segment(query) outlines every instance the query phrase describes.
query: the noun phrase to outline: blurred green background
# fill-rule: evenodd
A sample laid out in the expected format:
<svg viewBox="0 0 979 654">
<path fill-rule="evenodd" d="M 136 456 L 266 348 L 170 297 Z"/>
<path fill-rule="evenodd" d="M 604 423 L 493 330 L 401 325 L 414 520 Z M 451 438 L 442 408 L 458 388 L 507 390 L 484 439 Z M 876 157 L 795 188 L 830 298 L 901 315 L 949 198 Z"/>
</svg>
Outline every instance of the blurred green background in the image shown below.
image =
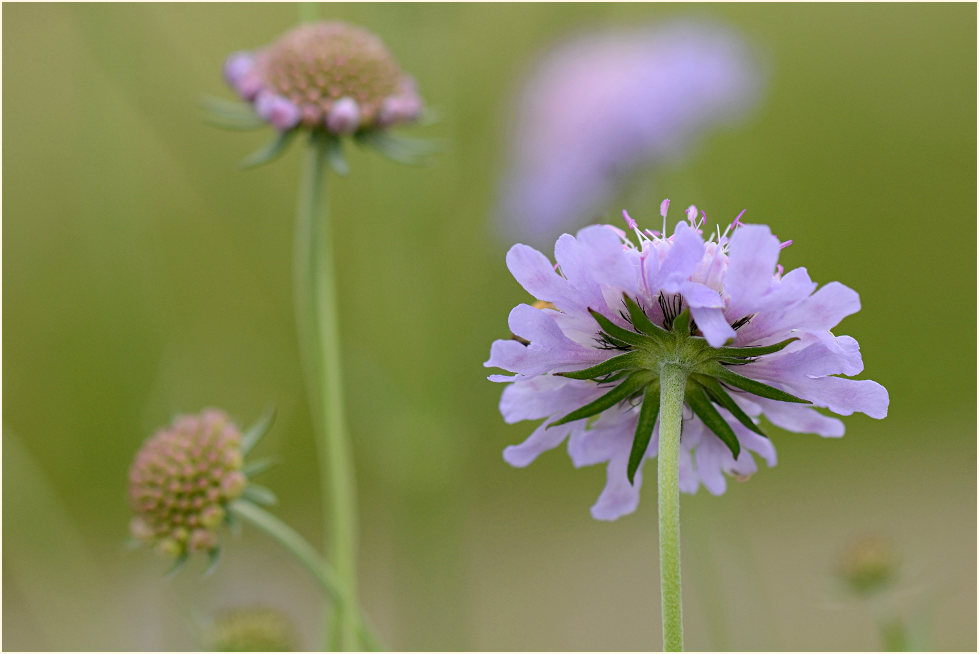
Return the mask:
<svg viewBox="0 0 979 654">
<path fill-rule="evenodd" d="M 605 482 L 602 466 L 578 470 L 557 450 L 522 471 L 504 465 L 500 450 L 528 435 L 531 424 L 504 425 L 496 409 L 501 387 L 488 382 L 483 364 L 493 339 L 507 336 L 506 313 L 526 296 L 504 268 L 505 248 L 489 228 L 512 91 L 533 57 L 570 30 L 700 16 L 729 24 L 760 49 L 772 72 L 766 98 L 746 125 L 709 134 L 684 160 L 647 172 L 642 194 L 628 198 L 632 216 L 654 216 L 663 196 L 728 219 L 741 209 L 796 243 L 782 254 L 786 268 L 805 265 L 817 282 L 840 280 L 860 291 L 864 309 L 837 329 L 860 339 L 868 377 L 887 385 L 892 405 L 886 421 L 851 416 L 841 441 L 772 431 L 780 463 L 716 498 L 704 492 L 682 498 L 687 645 L 692 649 L 864 650 L 880 647 L 870 610 L 841 591 L 834 572 L 841 547 L 861 534 L 876 533 L 897 547 L 903 562 L 893 601 L 927 636 L 929 649 L 976 649 L 975 313 L 976 11 L 975 5 L 322 5 L 320 15 L 363 24 L 383 37 L 443 119 L 413 133 L 444 140 L 448 149 L 425 168 L 404 168 L 367 152 L 351 154 L 352 175 L 332 184 L 348 402 L 360 487 L 362 598 L 390 647 L 401 649 L 629 650 L 659 648 L 655 485 L 647 483 L 638 512 L 613 523 L 593 522 L 587 511 Z M 291 232 L 300 158 L 295 150 L 271 167 L 240 173 L 234 164 L 265 141 L 269 133 L 225 133 L 203 124 L 196 104 L 202 93 L 230 97 L 219 73 L 227 53 L 267 43 L 298 19 L 294 5 L 7 5 L 3 6 L 3 643 L 6 649 L 198 649 L 195 626 L 224 608 L 263 603 L 291 614 L 305 648 L 319 647 L 321 603 L 316 588 L 276 545 L 248 528 L 230 544 L 216 573 L 202 580 L 200 560 L 169 582 L 161 578 L 167 564 L 148 551 L 127 552 L 126 470 L 142 439 L 177 412 L 220 405 L 246 424 L 273 403 L 280 419 L 258 450 L 282 461 L 261 480 L 281 496 L 277 512 L 317 544 L 321 535 L 314 458 L 291 316 Z"/>
</svg>

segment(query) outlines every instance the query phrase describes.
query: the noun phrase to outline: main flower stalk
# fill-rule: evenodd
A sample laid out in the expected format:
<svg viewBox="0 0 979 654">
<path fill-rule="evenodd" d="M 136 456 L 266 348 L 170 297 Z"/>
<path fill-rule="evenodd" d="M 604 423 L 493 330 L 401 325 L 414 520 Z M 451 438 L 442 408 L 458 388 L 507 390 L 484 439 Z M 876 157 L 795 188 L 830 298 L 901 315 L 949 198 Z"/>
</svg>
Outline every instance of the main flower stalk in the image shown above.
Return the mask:
<svg viewBox="0 0 979 654">
<path fill-rule="evenodd" d="M 335 603 L 328 643 L 329 649 L 359 649 L 357 634 L 357 570 L 356 566 L 357 528 L 355 477 L 344 412 L 338 318 L 335 283 L 333 278 L 332 241 L 327 215 L 326 172 L 331 135 L 315 131 L 310 137 L 303 169 L 295 236 L 295 300 L 300 347 L 317 447 L 326 538 L 332 545 L 332 554 L 338 582 L 345 590 L 344 596 Z"/>
<path fill-rule="evenodd" d="M 683 645 L 679 505 L 679 448 L 682 424 L 682 412 L 688 372 L 676 364 L 664 364 L 661 369 L 660 380 L 660 413 L 658 471 L 658 504 L 661 601 L 664 651 L 682 651 Z"/>
</svg>

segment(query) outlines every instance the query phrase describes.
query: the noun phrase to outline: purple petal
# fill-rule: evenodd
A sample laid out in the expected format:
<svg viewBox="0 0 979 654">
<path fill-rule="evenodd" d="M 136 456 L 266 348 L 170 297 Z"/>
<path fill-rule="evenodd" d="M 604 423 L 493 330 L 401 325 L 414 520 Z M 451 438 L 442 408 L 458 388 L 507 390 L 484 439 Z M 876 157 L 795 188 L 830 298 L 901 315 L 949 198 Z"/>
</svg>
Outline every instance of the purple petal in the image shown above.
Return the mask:
<svg viewBox="0 0 979 654">
<path fill-rule="evenodd" d="M 525 441 L 518 445 L 510 446 L 504 449 L 503 458 L 510 465 L 516 467 L 524 467 L 530 464 L 542 453 L 558 446 L 573 429 L 572 425 L 562 425 L 549 429 L 547 427 L 549 423 L 545 422 L 540 425 Z"/>
<path fill-rule="evenodd" d="M 805 328 L 813 330 L 830 330 L 846 317 L 860 311 L 859 295 L 853 290 L 838 282 L 831 282 L 820 289 L 805 301 L 799 304 L 787 313 L 782 322 L 796 328 Z"/>
<path fill-rule="evenodd" d="M 712 347 L 720 347 L 730 339 L 734 338 L 736 334 L 734 329 L 729 325 L 721 309 L 709 308 L 691 307 L 691 314 L 701 332 Z"/>
<path fill-rule="evenodd" d="M 555 303 L 567 297 L 568 289 L 566 280 L 556 273 L 552 264 L 547 257 L 535 249 L 523 244 L 515 244 L 508 252 L 506 256 L 506 264 L 511 273 L 518 283 L 532 296 L 536 299 L 548 301 Z"/>
<path fill-rule="evenodd" d="M 689 494 L 695 494 L 699 488 L 700 480 L 693 463 L 691 459 L 691 452 L 681 446 L 679 453 L 678 465 L 679 467 L 679 491 Z"/>
<path fill-rule="evenodd" d="M 850 415 L 855 412 L 861 412 L 873 418 L 880 419 L 886 417 L 889 403 L 888 391 L 880 384 L 871 380 L 855 380 L 829 376 L 792 383 L 788 386 L 796 391 L 799 396 L 812 402 L 815 406 L 827 408 L 840 415 Z"/>
<path fill-rule="evenodd" d="M 722 462 L 723 452 L 729 450 L 715 437 L 703 438 L 695 452 L 695 456 L 697 472 L 705 487 L 712 495 L 722 495 L 726 490 L 726 480 L 722 471 Z"/>
<path fill-rule="evenodd" d="M 618 235 L 606 225 L 593 225 L 580 230 L 576 237 L 560 237 L 555 247 L 555 259 L 560 265 L 561 272 L 574 287 L 581 288 L 588 288 L 596 284 L 611 286 L 619 291 L 634 290 L 637 280 L 637 271 L 633 261 L 624 255 L 623 245 Z"/>
<path fill-rule="evenodd" d="M 848 336 L 835 337 L 827 331 L 819 334 L 802 333 L 800 341 L 792 343 L 780 352 L 762 357 L 758 360 L 743 367 L 740 373 L 756 378 L 790 382 L 793 380 L 832 375 L 843 373 L 849 375 L 860 373 L 863 367 L 857 342 Z"/>
<path fill-rule="evenodd" d="M 738 317 L 750 314 L 758 310 L 760 300 L 772 284 L 779 253 L 779 242 L 766 225 L 745 225 L 734 232 L 730 242 L 728 266 L 724 281 L 725 291 L 730 301 L 727 315 Z"/>
<path fill-rule="evenodd" d="M 606 391 L 594 382 L 574 380 L 548 375 L 518 381 L 506 387 L 502 394 L 499 408 L 505 421 L 510 424 L 525 420 L 533 420 L 550 417 L 554 415 L 564 415 L 596 399 Z"/>
<path fill-rule="evenodd" d="M 610 353 L 580 345 L 566 337 L 547 310 L 536 309 L 522 303 L 512 310 L 509 317 L 509 325 L 512 332 L 530 341 L 530 345 L 524 345 L 514 340 L 498 340 L 493 343 L 489 360 L 484 363 L 484 367 L 497 367 L 526 376 L 532 376 L 552 372 L 563 372 L 581 369 L 609 358 Z"/>
<path fill-rule="evenodd" d="M 691 308 L 695 307 L 704 308 L 713 308 L 724 309 L 724 302 L 719 293 L 713 289 L 696 282 L 685 281 L 681 283 L 679 290 L 681 294 Z"/>
<path fill-rule="evenodd" d="M 639 501 L 639 492 L 642 482 L 642 472 L 637 472 L 634 478 L 634 484 L 630 484 L 627 475 L 627 466 L 628 456 L 612 458 L 607 468 L 607 483 L 597 501 L 591 508 L 591 516 L 598 520 L 605 520 L 610 521 L 635 511 Z"/>
<path fill-rule="evenodd" d="M 765 417 L 773 424 L 783 429 L 798 433 L 813 433 L 826 437 L 841 437 L 844 433 L 844 423 L 838 419 L 822 415 L 813 408 L 793 403 L 780 402 L 757 397 L 757 402 L 762 405 Z"/>
<path fill-rule="evenodd" d="M 686 223 L 681 222 L 677 224 L 673 237 L 672 243 L 666 256 L 655 271 L 647 267 L 646 274 L 646 282 L 650 291 L 654 293 L 660 289 L 669 293 L 676 293 L 680 291 L 681 286 L 693 273 L 703 257 L 704 251 L 704 244 L 700 235 Z"/>
</svg>

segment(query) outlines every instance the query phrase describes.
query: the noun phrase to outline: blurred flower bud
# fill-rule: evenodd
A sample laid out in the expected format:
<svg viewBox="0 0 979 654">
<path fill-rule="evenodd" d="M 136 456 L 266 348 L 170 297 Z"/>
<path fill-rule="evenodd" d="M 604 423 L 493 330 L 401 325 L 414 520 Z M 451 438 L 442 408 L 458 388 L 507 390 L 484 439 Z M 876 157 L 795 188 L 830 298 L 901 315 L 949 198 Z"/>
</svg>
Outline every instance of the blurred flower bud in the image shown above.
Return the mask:
<svg viewBox="0 0 979 654">
<path fill-rule="evenodd" d="M 241 433 L 222 410 L 208 409 L 197 415 L 179 416 L 170 426 L 161 429 L 146 441 L 135 457 L 129 472 L 129 502 L 136 515 L 130 525 L 131 535 L 155 546 L 163 554 L 176 557 L 190 551 L 208 551 L 217 548 L 218 542 L 216 530 L 226 515 L 225 505 L 241 495 L 248 481 L 242 471 Z"/>
<path fill-rule="evenodd" d="M 890 543 L 878 537 L 868 536 L 852 542 L 843 552 L 839 568 L 841 576 L 850 588 L 857 594 L 865 596 L 874 594 L 884 589 L 896 579 L 899 563 L 898 558 Z"/>
<path fill-rule="evenodd" d="M 355 132 L 360 125 L 360 111 L 356 101 L 349 97 L 344 97 L 334 103 L 327 114 L 326 121 L 327 129 L 334 133 L 341 134 L 349 134 Z"/>
<path fill-rule="evenodd" d="M 295 104 L 283 96 L 266 91 L 261 91 L 255 99 L 255 112 L 263 119 L 280 131 L 286 131 L 297 125 L 300 120 L 300 110 Z"/>
<path fill-rule="evenodd" d="M 276 610 L 264 608 L 249 608 L 226 611 L 216 618 L 208 638 L 207 646 L 213 651 L 296 651 L 297 644 L 292 623 L 284 614 Z"/>
</svg>

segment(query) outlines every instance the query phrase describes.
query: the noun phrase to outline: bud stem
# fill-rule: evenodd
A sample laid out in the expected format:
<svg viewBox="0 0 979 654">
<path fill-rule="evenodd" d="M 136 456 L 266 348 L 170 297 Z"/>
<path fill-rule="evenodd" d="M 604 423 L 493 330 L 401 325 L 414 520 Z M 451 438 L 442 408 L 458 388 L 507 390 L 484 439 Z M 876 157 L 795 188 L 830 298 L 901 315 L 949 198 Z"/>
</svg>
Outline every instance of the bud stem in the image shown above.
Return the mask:
<svg viewBox="0 0 979 654">
<path fill-rule="evenodd" d="M 683 642 L 680 555 L 679 510 L 679 474 L 678 465 L 683 406 L 687 375 L 687 371 L 675 364 L 664 364 L 661 369 L 660 414 L 658 451 L 658 504 L 661 596 L 664 651 L 683 651 Z"/>
<path fill-rule="evenodd" d="M 347 591 L 334 608 L 328 635 L 330 651 L 359 649 L 356 633 L 357 593 L 357 575 L 356 562 L 357 540 L 356 487 L 351 451 L 346 431 L 344 412 L 338 318 L 330 226 L 328 219 L 325 187 L 329 136 L 322 132 L 313 132 L 307 149 L 302 176 L 295 236 L 295 299 L 300 348 L 317 448 L 326 539 L 332 540 L 331 552 L 339 582 Z"/>
<path fill-rule="evenodd" d="M 251 502 L 240 500 L 236 500 L 228 505 L 229 512 L 236 517 L 256 527 L 285 547 L 315 577 L 323 591 L 335 602 L 342 602 L 345 595 L 335 573 L 330 565 L 320 557 L 319 553 L 296 531 L 273 515 Z M 373 651 L 379 651 L 383 649 L 373 633 L 365 618 L 361 618 L 358 628 L 358 634 L 367 648 Z"/>
</svg>

